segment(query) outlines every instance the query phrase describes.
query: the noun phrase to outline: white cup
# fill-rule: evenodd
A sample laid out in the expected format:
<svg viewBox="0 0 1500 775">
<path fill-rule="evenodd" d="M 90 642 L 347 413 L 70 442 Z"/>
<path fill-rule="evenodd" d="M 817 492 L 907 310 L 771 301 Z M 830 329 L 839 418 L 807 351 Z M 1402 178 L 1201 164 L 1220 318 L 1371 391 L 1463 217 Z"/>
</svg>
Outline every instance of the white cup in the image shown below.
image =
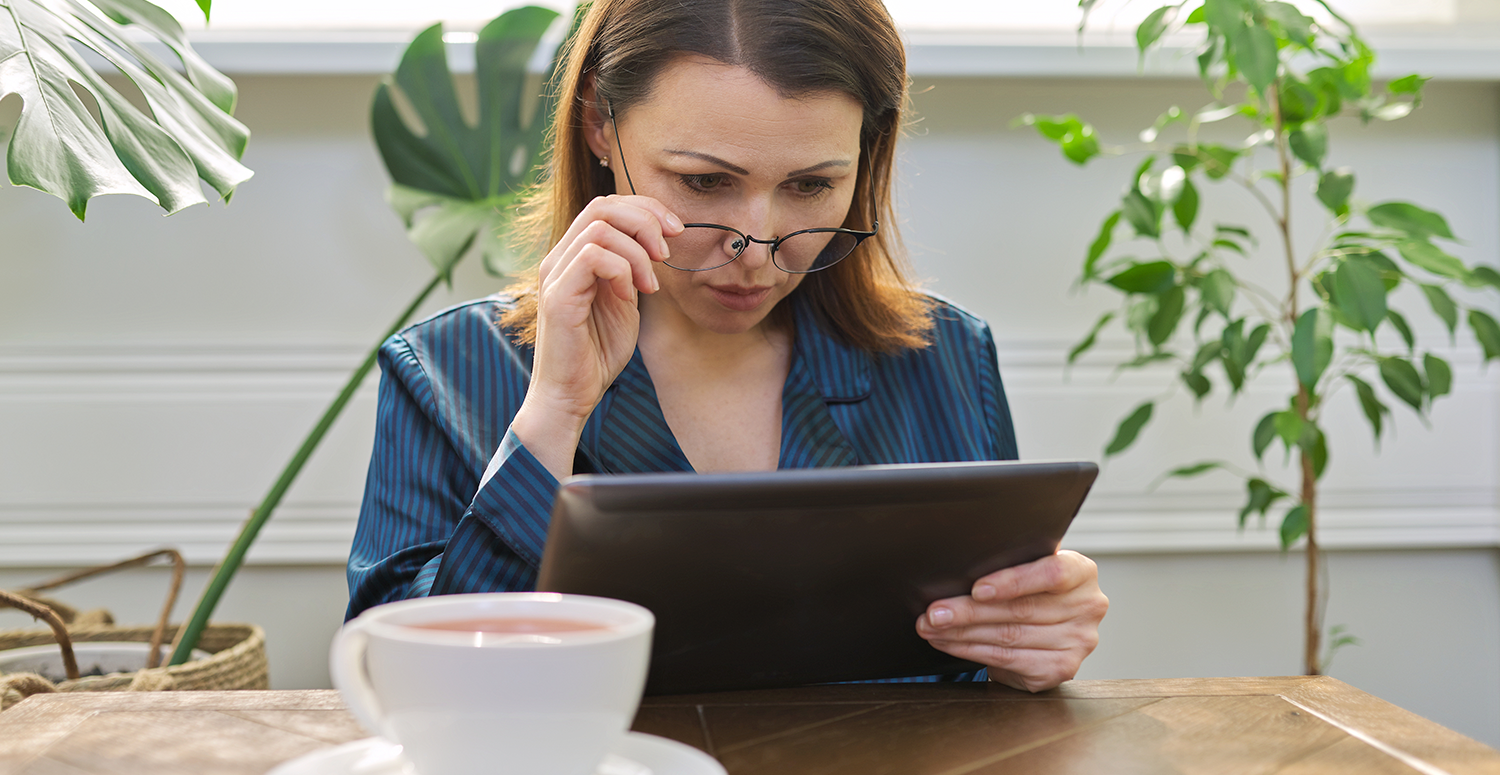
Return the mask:
<svg viewBox="0 0 1500 775">
<path fill-rule="evenodd" d="M 643 607 L 620 600 L 551 593 L 489 593 L 440 596 L 392 603 L 371 608 L 344 625 L 333 641 L 330 658 L 332 680 L 356 718 L 370 731 L 399 744 L 420 775 L 468 775 L 472 773 L 590 775 L 628 730 L 642 695 L 649 659 L 654 616 Z M 435 623 L 489 618 L 541 620 L 596 623 L 600 629 L 532 634 L 506 634 L 429 628 Z"/>
</svg>

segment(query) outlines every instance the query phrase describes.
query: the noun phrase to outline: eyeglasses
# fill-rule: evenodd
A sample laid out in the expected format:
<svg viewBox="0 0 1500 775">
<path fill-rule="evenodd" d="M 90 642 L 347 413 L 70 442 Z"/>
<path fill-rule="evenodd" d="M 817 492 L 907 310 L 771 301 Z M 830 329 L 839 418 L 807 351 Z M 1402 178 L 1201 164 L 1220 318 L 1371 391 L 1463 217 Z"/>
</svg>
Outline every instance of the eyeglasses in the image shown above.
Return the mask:
<svg viewBox="0 0 1500 775">
<path fill-rule="evenodd" d="M 698 272 L 719 268 L 737 260 L 752 243 L 767 245 L 773 264 L 786 273 L 805 274 L 829 268 L 851 254 L 858 245 L 875 234 L 878 229 L 878 220 L 874 220 L 870 232 L 841 228 L 814 228 L 801 230 L 773 239 L 758 239 L 726 225 L 696 222 L 684 224 L 684 233 L 670 239 L 674 245 L 672 257 L 665 261 L 666 265 L 683 271 Z M 619 159 L 632 194 L 636 194 L 624 156 L 613 109 L 609 105 L 608 112 L 615 136 Z"/>
</svg>

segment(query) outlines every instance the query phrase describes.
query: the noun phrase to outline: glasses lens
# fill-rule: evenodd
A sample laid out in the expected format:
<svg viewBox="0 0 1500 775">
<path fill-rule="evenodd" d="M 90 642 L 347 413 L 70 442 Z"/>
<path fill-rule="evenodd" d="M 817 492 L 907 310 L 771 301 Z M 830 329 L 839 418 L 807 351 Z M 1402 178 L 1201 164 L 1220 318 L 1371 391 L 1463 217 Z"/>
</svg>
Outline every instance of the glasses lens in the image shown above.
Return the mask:
<svg viewBox="0 0 1500 775">
<path fill-rule="evenodd" d="M 667 238 L 671 256 L 664 262 L 669 266 L 686 271 L 700 271 L 717 268 L 733 261 L 744 249 L 744 237 L 735 231 L 722 227 L 689 225 L 680 236 Z"/>
<path fill-rule="evenodd" d="M 791 235 L 781 242 L 774 255 L 775 262 L 783 270 L 790 273 L 805 273 L 818 271 L 831 266 L 849 255 L 860 242 L 860 238 L 847 232 L 813 231 Z"/>
</svg>

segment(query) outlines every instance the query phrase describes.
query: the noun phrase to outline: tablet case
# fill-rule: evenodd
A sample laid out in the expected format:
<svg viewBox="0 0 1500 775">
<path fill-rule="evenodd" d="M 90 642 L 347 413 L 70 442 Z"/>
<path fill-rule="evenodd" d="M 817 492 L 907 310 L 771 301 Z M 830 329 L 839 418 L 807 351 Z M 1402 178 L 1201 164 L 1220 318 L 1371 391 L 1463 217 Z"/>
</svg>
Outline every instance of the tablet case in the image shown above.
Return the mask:
<svg viewBox="0 0 1500 775">
<path fill-rule="evenodd" d="M 1009 461 L 851 467 L 734 474 L 675 473 L 571 476 L 557 493 L 536 589 L 625 599 L 648 607 L 657 616 L 647 694 L 665 694 L 761 688 L 963 672 L 981 667 L 937 651 L 915 633 L 915 621 L 931 601 L 967 593 L 980 576 L 1053 553 L 1098 473 L 1094 463 Z"/>
</svg>

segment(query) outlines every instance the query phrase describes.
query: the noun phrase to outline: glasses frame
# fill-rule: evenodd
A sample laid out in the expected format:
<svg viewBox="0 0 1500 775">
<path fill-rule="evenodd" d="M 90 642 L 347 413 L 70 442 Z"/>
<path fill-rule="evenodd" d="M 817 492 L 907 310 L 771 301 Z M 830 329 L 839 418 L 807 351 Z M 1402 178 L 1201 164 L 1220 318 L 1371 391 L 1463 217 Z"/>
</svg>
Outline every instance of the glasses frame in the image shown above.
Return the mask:
<svg viewBox="0 0 1500 775">
<path fill-rule="evenodd" d="M 877 233 L 880 221 L 872 218 L 872 229 L 868 231 L 835 227 L 813 228 L 800 230 L 769 240 L 756 238 L 726 225 L 703 222 L 683 223 L 685 228 L 693 227 L 718 229 L 737 235 L 741 238 L 731 245 L 735 250 L 734 255 L 720 264 L 698 268 L 687 268 L 674 265 L 668 259 L 662 263 L 680 271 L 701 272 L 720 268 L 736 261 L 752 243 L 768 245 L 771 262 L 780 270 L 790 274 L 809 274 L 827 269 L 841 262 L 854 252 L 864 241 Z M 776 253 L 779 246 L 788 239 L 799 235 L 816 233 L 838 233 L 854 235 L 856 242 L 849 252 L 837 260 L 816 268 L 804 270 L 789 270 L 776 261 Z M 618 157 L 632 194 L 636 194 L 624 155 L 616 120 L 612 105 L 605 103 L 617 147 Z"/>
</svg>

